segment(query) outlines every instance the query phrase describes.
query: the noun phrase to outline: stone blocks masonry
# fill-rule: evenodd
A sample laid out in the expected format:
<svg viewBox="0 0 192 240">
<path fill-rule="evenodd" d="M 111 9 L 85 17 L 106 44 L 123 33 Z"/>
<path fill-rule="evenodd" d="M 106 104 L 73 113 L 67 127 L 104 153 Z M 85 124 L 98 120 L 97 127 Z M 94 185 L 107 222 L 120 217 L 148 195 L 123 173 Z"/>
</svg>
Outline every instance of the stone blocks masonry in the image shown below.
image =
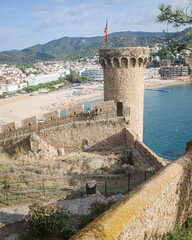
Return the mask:
<svg viewBox="0 0 192 240">
<path fill-rule="evenodd" d="M 117 103 L 122 103 L 125 114 L 130 114 L 129 118 L 130 120 L 130 127 L 138 136 L 141 141 L 143 140 L 143 119 L 144 97 L 144 68 L 148 62 L 150 52 L 149 48 L 145 48 L 139 47 L 140 48 L 132 47 L 127 48 L 103 49 L 99 51 L 100 62 L 104 71 L 104 101 L 114 100 Z"/>
</svg>

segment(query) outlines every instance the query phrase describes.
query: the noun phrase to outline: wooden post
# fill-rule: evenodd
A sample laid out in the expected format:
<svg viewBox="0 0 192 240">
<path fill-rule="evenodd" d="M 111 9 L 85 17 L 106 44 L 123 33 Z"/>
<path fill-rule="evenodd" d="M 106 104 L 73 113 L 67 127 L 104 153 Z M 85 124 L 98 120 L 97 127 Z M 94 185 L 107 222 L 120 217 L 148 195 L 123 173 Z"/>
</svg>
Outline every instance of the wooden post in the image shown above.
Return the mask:
<svg viewBox="0 0 192 240">
<path fill-rule="evenodd" d="M 128 177 L 128 193 L 130 190 L 130 180 L 131 176 L 129 172 Z"/>
<path fill-rule="evenodd" d="M 6 197 L 7 205 L 9 205 L 8 191 L 8 187 L 6 183 L 5 184 Z"/>
<path fill-rule="evenodd" d="M 107 195 L 107 175 L 105 175 L 105 195 Z"/>
<path fill-rule="evenodd" d="M 80 176 L 81 186 L 81 199 L 83 196 L 83 186 L 82 179 L 82 175 Z"/>
<path fill-rule="evenodd" d="M 43 196 L 45 199 L 45 190 L 44 179 L 42 179 L 42 184 Z"/>
</svg>

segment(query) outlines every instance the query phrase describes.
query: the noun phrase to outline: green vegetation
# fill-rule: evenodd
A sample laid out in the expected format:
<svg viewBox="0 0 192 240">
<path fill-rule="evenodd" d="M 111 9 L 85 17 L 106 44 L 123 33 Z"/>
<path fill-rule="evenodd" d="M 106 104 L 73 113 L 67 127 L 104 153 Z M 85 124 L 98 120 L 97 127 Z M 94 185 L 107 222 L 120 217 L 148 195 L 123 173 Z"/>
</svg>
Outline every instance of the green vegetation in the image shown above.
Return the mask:
<svg viewBox="0 0 192 240">
<path fill-rule="evenodd" d="M 86 77 L 81 77 L 77 76 L 75 72 L 72 71 L 69 75 L 67 75 L 66 79 L 60 78 L 58 80 L 45 83 L 39 84 L 35 86 L 30 86 L 23 89 L 24 91 L 29 92 L 38 91 L 40 89 L 45 88 L 49 90 L 49 91 L 53 91 L 57 89 L 54 86 L 58 84 L 63 83 L 63 84 L 58 87 L 59 89 L 65 87 L 69 86 L 73 83 L 85 83 L 90 81 L 90 78 Z"/>
<path fill-rule="evenodd" d="M 100 215 L 111 207 L 115 202 L 112 201 L 107 204 L 99 202 L 96 202 L 91 205 L 91 213 L 82 217 L 78 227 L 77 224 L 76 216 L 73 216 L 70 218 L 62 212 L 62 206 L 48 205 L 45 206 L 39 203 L 36 203 L 30 206 L 30 210 L 29 214 L 25 219 L 25 230 L 20 237 L 19 240 L 29 240 L 52 239 L 58 239 L 67 240 L 78 231 L 84 227 Z"/>
<path fill-rule="evenodd" d="M 174 34 L 170 34 L 167 32 L 165 32 L 165 38 L 168 44 L 171 48 L 176 48 L 179 53 L 183 50 L 188 50 L 192 52 L 192 28 L 185 29 L 183 32 L 178 32 L 178 27 L 184 26 L 188 26 L 190 27 L 192 23 L 192 13 L 191 9 L 192 5 L 190 1 L 189 6 L 180 8 L 179 7 L 175 8 L 170 4 L 168 5 L 161 4 L 160 8 L 159 6 L 160 13 L 157 17 L 158 21 L 161 22 L 165 23 L 168 25 L 170 25 L 176 29 L 176 33 Z"/>
<path fill-rule="evenodd" d="M 13 93 L 4 93 L 0 95 L 0 98 L 3 98 L 7 96 L 13 96 L 17 94 L 19 92 L 15 92 Z"/>
<path fill-rule="evenodd" d="M 80 77 L 76 75 L 75 71 L 71 71 L 71 73 L 70 74 L 66 76 L 66 80 L 72 83 L 85 83 L 90 81 L 90 78 L 86 77 Z"/>
<path fill-rule="evenodd" d="M 64 37 L 60 39 L 51 41 L 43 45 L 39 44 L 33 46 L 25 49 L 21 51 L 7 51 L 0 53 L 0 63 L 14 64 L 16 63 L 20 66 L 26 65 L 27 66 L 39 61 L 58 60 L 78 60 L 82 58 L 91 57 L 98 53 L 99 49 L 107 47 L 103 36 L 98 37 L 94 37 L 86 38 L 85 37 L 77 38 Z M 121 32 L 117 33 L 113 33 L 108 35 L 109 39 L 108 48 L 118 47 L 137 46 L 144 46 L 153 45 L 157 40 L 157 36 L 162 36 L 162 33 L 136 32 Z"/>
<path fill-rule="evenodd" d="M 26 72 L 24 71 L 28 68 L 31 68 L 36 69 L 33 64 L 27 64 L 27 63 L 24 65 L 18 65 L 15 67 L 19 68 L 22 72 Z"/>
<path fill-rule="evenodd" d="M 172 232 L 168 232 L 167 234 L 161 235 L 157 235 L 153 238 L 155 239 L 162 240 L 191 240 L 192 238 L 192 221 L 190 218 L 184 225 L 180 227 L 176 227 L 176 229 Z"/>
<path fill-rule="evenodd" d="M 42 239 L 42 237 L 48 237 L 52 236 L 56 239 L 69 239 L 74 233 L 74 228 L 73 224 L 69 221 L 69 217 L 62 212 L 62 206 L 49 205 L 43 206 L 45 205 L 38 203 L 34 203 L 36 204 L 31 205 L 29 215 L 25 218 L 26 224 L 25 228 L 26 230 L 21 237 L 21 239 Z"/>
<path fill-rule="evenodd" d="M 59 78 L 58 80 L 45 83 L 36 85 L 37 86 L 30 86 L 23 89 L 24 91 L 29 92 L 38 91 L 39 89 L 46 88 L 50 90 L 55 90 L 54 84 L 55 85 L 62 83 L 65 83 L 61 86 L 65 87 L 71 85 L 70 82 L 69 82 L 62 78 Z"/>
</svg>

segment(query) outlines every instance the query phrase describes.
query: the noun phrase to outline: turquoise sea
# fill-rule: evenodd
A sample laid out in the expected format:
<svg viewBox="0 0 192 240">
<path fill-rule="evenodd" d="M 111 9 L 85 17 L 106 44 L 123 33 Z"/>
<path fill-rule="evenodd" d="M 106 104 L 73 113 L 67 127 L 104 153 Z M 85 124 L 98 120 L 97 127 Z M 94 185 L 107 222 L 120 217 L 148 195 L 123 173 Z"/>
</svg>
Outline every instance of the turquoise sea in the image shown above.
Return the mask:
<svg viewBox="0 0 192 240">
<path fill-rule="evenodd" d="M 185 152 L 185 147 L 187 142 L 192 141 L 192 84 L 188 84 L 186 85 L 181 85 L 162 88 L 165 90 L 169 90 L 169 92 L 153 91 L 145 90 L 144 105 L 144 143 L 150 148 L 158 155 L 168 159 L 173 160 Z M 85 109 L 90 108 L 91 103 L 96 102 L 100 102 L 104 99 L 97 99 L 84 103 Z M 66 114 L 62 111 L 61 116 L 63 116 Z"/>
</svg>

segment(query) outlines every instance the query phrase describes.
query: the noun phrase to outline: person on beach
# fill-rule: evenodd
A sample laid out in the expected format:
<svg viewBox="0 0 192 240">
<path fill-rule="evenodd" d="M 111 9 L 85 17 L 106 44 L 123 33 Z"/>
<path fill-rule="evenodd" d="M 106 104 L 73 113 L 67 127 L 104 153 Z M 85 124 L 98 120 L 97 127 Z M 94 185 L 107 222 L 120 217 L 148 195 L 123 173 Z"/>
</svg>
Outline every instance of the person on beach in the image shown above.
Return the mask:
<svg viewBox="0 0 192 240">
<path fill-rule="evenodd" d="M 87 123 L 90 118 L 90 113 L 89 108 L 87 108 L 86 117 Z"/>
<path fill-rule="evenodd" d="M 95 110 L 96 120 L 98 120 L 99 110 L 97 106 L 96 105 Z"/>
</svg>

